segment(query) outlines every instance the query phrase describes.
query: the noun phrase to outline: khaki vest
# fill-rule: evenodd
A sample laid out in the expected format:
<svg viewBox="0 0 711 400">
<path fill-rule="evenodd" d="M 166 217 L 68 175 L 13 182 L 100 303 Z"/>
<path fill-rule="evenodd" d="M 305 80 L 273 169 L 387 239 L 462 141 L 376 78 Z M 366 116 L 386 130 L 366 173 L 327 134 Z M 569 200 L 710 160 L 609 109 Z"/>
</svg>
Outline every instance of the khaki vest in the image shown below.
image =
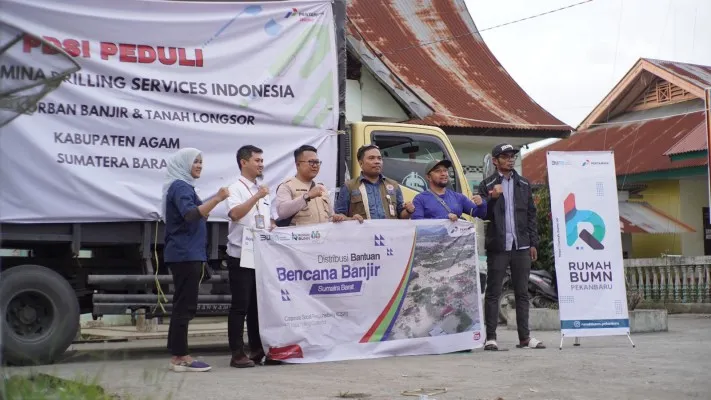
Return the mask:
<svg viewBox="0 0 711 400">
<path fill-rule="evenodd" d="M 361 177 L 356 178 L 348 181 L 346 184 L 350 194 L 350 205 L 347 216 L 352 217 L 357 214 L 361 215 L 365 219 L 369 218 L 366 212 L 367 193 L 364 186 L 361 191 Z M 396 192 L 399 185 L 396 181 L 384 177 L 379 186 L 381 199 L 383 206 L 386 219 L 398 219 L 397 210 L 397 205 Z M 387 189 L 388 184 L 393 186 L 393 192 L 390 196 L 390 201 L 387 197 L 388 194 Z M 391 215 L 389 204 L 392 203 L 396 215 Z"/>
<path fill-rule="evenodd" d="M 290 226 L 315 224 L 328 222 L 332 213 L 332 209 L 328 195 L 324 195 L 319 197 L 314 198 L 307 202 L 307 206 L 292 216 Z M 308 193 L 311 188 L 311 183 L 307 184 L 302 182 L 293 176 L 282 184 L 289 189 L 292 200 L 298 198 L 303 197 L 304 194 Z"/>
</svg>

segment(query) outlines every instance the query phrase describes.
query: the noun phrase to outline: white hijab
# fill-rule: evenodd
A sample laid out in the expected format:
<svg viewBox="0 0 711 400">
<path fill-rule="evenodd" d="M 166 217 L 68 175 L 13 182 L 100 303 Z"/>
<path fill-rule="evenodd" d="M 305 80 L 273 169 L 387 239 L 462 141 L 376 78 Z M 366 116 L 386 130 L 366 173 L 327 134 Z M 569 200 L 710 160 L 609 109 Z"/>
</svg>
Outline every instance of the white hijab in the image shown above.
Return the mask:
<svg viewBox="0 0 711 400">
<path fill-rule="evenodd" d="M 177 180 L 181 180 L 193 186 L 195 179 L 191 176 L 192 165 L 197 157 L 202 154 L 200 150 L 193 148 L 182 148 L 172 155 L 167 162 L 167 172 L 166 179 L 162 188 L 162 198 L 161 211 L 162 219 L 165 223 L 167 202 L 167 192 L 173 182 Z"/>
</svg>

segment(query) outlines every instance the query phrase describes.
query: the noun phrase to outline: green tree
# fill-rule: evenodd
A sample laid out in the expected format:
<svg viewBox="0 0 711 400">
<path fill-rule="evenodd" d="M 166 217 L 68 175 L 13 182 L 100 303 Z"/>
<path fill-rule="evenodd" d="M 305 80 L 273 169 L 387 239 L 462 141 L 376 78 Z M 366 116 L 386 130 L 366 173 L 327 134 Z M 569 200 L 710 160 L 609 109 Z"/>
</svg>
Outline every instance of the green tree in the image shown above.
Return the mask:
<svg viewBox="0 0 711 400">
<path fill-rule="evenodd" d="M 538 260 L 533 264 L 534 269 L 538 269 L 547 271 L 553 275 L 555 283 L 555 264 L 552 235 L 552 226 L 550 193 L 547 181 L 546 184 L 538 188 L 534 194 L 534 200 L 537 211 L 537 224 L 539 236 L 539 244 L 537 249 L 538 255 Z"/>
</svg>

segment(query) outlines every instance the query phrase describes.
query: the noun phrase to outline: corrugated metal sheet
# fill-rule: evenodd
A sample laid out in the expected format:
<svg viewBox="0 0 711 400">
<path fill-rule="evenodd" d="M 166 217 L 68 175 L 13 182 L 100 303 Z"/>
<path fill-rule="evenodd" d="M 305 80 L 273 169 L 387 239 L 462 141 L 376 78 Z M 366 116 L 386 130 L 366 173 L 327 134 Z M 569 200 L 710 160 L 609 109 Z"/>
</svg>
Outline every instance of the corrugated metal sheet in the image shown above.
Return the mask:
<svg viewBox="0 0 711 400">
<path fill-rule="evenodd" d="M 703 111 L 683 115 L 632 123 L 599 126 L 579 131 L 567 138 L 530 153 L 522 160 L 524 175 L 534 183 L 544 183 L 547 172 L 546 151 L 587 151 L 614 150 L 617 176 L 706 165 L 706 158 L 685 160 L 672 162 L 664 153 L 704 121 L 705 116 Z"/>
<path fill-rule="evenodd" d="M 625 201 L 619 203 L 620 224 L 621 232 L 626 233 L 665 234 L 674 233 L 692 233 L 697 231 L 695 229 L 653 207 L 649 204 L 645 202 L 637 202 Z"/>
<path fill-rule="evenodd" d="M 706 150 L 707 146 L 707 134 L 706 123 L 704 122 L 699 125 L 695 128 L 680 141 L 673 146 L 663 154 L 668 156 L 681 154 L 691 152 Z"/>
<path fill-rule="evenodd" d="M 349 32 L 358 39 L 365 41 L 386 66 L 435 111 L 434 115 L 421 120 L 411 122 L 447 127 L 480 128 L 507 128 L 552 131 L 569 131 L 573 129 L 550 114 L 528 96 L 499 63 L 484 42 L 468 12 L 464 0 L 350 0 L 348 8 Z M 494 122 L 478 122 L 471 119 Z"/>
<path fill-rule="evenodd" d="M 661 68 L 665 69 L 676 76 L 687 81 L 692 84 L 702 89 L 707 89 L 711 88 L 711 66 L 707 66 L 662 60 L 651 59 L 645 58 L 645 60 Z"/>
</svg>

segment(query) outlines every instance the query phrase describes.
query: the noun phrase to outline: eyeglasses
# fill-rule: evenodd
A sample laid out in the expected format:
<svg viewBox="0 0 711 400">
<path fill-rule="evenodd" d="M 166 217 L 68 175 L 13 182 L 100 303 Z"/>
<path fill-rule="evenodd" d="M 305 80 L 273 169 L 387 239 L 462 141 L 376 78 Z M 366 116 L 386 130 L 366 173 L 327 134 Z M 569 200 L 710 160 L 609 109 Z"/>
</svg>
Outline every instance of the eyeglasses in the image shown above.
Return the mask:
<svg viewBox="0 0 711 400">
<path fill-rule="evenodd" d="M 322 163 L 322 161 L 320 160 L 309 160 L 307 161 L 299 161 L 299 163 L 307 163 L 312 167 L 320 166 Z"/>
<path fill-rule="evenodd" d="M 518 155 L 500 154 L 497 158 L 504 160 L 513 160 L 515 161 L 518 157 Z"/>
</svg>

